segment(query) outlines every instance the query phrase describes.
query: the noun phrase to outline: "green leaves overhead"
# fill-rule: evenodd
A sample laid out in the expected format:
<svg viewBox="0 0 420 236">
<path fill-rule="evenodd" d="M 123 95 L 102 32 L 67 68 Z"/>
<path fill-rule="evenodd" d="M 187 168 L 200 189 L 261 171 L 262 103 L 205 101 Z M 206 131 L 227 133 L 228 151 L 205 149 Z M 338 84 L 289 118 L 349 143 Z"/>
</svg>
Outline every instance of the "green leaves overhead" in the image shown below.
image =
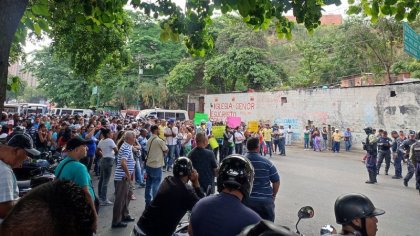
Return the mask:
<svg viewBox="0 0 420 236">
<path fill-rule="evenodd" d="M 379 18 L 390 16 L 394 17 L 398 21 L 406 19 L 411 22 L 415 20 L 419 16 L 420 12 L 420 4 L 418 0 L 361 0 L 356 2 L 353 0 L 349 1 L 350 6 L 347 12 L 349 14 L 358 14 L 362 13 L 370 17 L 372 22 L 377 22 Z"/>
<path fill-rule="evenodd" d="M 166 40 L 173 38 L 178 39 L 174 35 L 183 34 L 185 43 L 190 53 L 194 56 L 203 56 L 214 46 L 214 39 L 209 33 L 209 27 L 214 9 L 222 10 L 223 15 L 233 11 L 239 13 L 245 23 L 255 29 L 267 29 L 272 21 L 275 22 L 277 35 L 281 38 L 285 37 L 289 39 L 292 37 L 291 31 L 294 25 L 283 15 L 292 9 L 298 23 L 303 23 L 308 30 L 312 31 L 320 25 L 321 10 L 323 6 L 333 4 L 339 5 L 341 0 L 319 0 L 315 1 L 299 0 L 290 1 L 286 0 L 214 0 L 213 4 L 208 0 L 187 0 L 185 13 L 170 0 L 162 1 L 154 3 L 148 3 L 137 1 L 132 1 L 133 6 L 143 9 L 146 14 L 153 12 L 169 16 L 163 19 L 162 28 L 161 39 Z"/>
</svg>

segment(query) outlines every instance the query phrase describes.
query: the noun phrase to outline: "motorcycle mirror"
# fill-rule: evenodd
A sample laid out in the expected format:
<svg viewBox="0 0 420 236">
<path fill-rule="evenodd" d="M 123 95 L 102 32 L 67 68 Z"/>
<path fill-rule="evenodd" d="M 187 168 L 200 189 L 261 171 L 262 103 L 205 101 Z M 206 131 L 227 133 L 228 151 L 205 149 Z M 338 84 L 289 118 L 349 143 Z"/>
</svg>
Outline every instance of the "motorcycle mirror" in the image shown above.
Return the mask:
<svg viewBox="0 0 420 236">
<path fill-rule="evenodd" d="M 314 209 L 310 206 L 305 206 L 303 207 L 299 210 L 298 215 L 299 219 L 303 219 L 312 218 L 314 215 Z"/>
</svg>

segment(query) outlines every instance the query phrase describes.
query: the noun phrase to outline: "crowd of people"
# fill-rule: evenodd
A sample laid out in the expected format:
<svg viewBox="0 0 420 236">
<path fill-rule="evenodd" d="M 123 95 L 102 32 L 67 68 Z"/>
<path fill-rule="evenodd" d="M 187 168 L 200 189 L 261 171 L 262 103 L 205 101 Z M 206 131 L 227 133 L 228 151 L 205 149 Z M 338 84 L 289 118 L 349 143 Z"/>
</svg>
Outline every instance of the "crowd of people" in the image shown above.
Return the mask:
<svg viewBox="0 0 420 236">
<path fill-rule="evenodd" d="M 202 120 L 199 125 L 191 121 L 181 121 L 150 118 L 138 121 L 128 118 L 100 116 L 24 116 L 3 114 L 0 121 L 1 129 L 0 140 L 6 144 L 0 147 L 9 159 L 0 154 L 0 189 L 6 190 L 0 194 L 0 218 L 5 220 L 1 231 L 11 226 L 16 214 L 24 214 L 21 209 L 27 202 L 18 200 L 12 168 L 20 167 L 28 156 L 35 157 L 45 151 L 63 156 L 55 171 L 58 181 L 32 191 L 23 199 L 42 195 L 41 191 L 61 191 L 59 195 L 76 188 L 76 193 L 86 201 L 73 202 L 86 214 L 84 223 L 77 223 L 83 219 L 70 218 L 69 223 L 80 224 L 80 235 L 88 235 L 96 231 L 99 207 L 113 206 L 112 228 L 126 227 L 129 222 L 136 221 L 129 213 L 129 203 L 137 198 L 133 192 L 135 188 L 145 188 L 145 210 L 135 226 L 134 235 L 172 235 L 177 225 L 187 211 L 191 211 L 191 218 L 189 228 L 190 235 L 236 235 L 244 228 L 264 220 L 275 222 L 274 201 L 280 189 L 280 174 L 267 156 L 271 157 L 275 153 L 286 156 L 286 146 L 291 144 L 293 131 L 290 125 L 286 130 L 283 125 L 273 125 L 260 123 L 257 131 L 251 132 L 244 123 L 234 128 L 226 126 L 222 136 L 214 136 L 211 127 L 224 124 Z M 339 152 L 341 139 L 346 142 L 346 151 L 351 149 L 351 133 L 348 128 L 343 135 L 336 128 L 334 133 L 328 136 L 325 126 L 321 131 L 314 127 L 306 127 L 304 134 L 304 147 L 316 151 L 327 150 L 328 137 L 331 137 L 332 152 Z M 366 225 L 356 220 L 372 218 L 379 214 L 370 202 L 372 210 L 369 214 L 355 215 L 342 224 L 360 231 L 366 231 Z M 108 189 L 110 179 L 114 180 L 114 202 Z M 93 186 L 91 174 L 99 177 L 98 186 Z M 387 163 L 387 154 L 377 155 Z M 416 145 L 410 147 L 416 158 Z M 57 228 L 50 228 L 51 232 L 62 232 Z M 370 156 L 368 151 L 366 163 L 371 163 Z M 173 173 L 162 180 L 165 172 Z M 366 139 L 370 144 L 374 143 L 370 136 Z M 9 140 L 25 140 L 16 144 Z M 377 146 L 387 142 L 379 140 Z M 399 146 L 410 145 L 404 141 Z M 41 208 L 46 208 L 54 206 L 35 206 Z M 420 170 L 418 162 L 416 176 Z M 215 195 L 215 187 L 220 194 Z M 15 158 L 10 161 L 10 155 Z M 53 198 L 51 204 L 56 204 Z"/>
</svg>

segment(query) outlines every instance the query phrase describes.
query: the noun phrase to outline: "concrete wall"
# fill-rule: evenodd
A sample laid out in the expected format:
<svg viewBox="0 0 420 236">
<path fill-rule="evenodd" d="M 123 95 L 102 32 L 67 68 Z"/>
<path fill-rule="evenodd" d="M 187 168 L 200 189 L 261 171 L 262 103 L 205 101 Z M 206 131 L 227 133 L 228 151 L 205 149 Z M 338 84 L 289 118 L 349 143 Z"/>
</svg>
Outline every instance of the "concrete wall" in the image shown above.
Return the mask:
<svg viewBox="0 0 420 236">
<path fill-rule="evenodd" d="M 225 120 L 229 116 L 240 116 L 244 122 L 251 120 L 261 120 L 284 125 L 291 125 L 294 130 L 294 140 L 299 141 L 303 140 L 303 129 L 310 120 L 317 128 L 329 125 L 341 129 L 350 128 L 353 132 L 355 145 L 358 145 L 365 136 L 363 128 L 367 126 L 384 129 L 388 131 L 397 130 L 420 129 L 420 83 L 366 87 L 308 90 L 298 90 L 252 93 L 241 93 L 206 95 L 204 101 L 204 111 L 214 120 Z M 391 90 L 396 92 L 397 97 L 390 97 Z"/>
</svg>

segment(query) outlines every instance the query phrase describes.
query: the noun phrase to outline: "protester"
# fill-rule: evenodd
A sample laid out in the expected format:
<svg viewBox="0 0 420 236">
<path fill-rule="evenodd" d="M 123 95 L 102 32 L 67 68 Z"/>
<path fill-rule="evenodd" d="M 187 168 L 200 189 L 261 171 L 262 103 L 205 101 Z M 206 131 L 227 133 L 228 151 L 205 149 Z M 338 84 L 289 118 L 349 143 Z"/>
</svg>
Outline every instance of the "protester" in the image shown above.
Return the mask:
<svg viewBox="0 0 420 236">
<path fill-rule="evenodd" d="M 114 204 L 109 200 L 108 201 L 107 194 L 108 184 L 111 176 L 112 170 L 113 165 L 115 161 L 115 155 L 118 151 L 117 147 L 115 143 L 112 138 L 112 134 L 110 129 L 104 128 L 101 133 L 103 139 L 99 141 L 99 143 L 97 147 L 99 152 L 102 157 L 100 161 L 100 177 L 98 185 L 98 192 L 100 204 L 103 206 Z"/>
<path fill-rule="evenodd" d="M 91 178 L 85 165 L 84 165 L 79 161 L 86 156 L 87 152 L 87 145 L 92 141 L 88 140 L 83 140 L 79 138 L 73 138 L 68 141 L 66 145 L 66 154 L 65 158 L 57 167 L 55 171 L 55 175 L 57 179 L 68 180 L 74 183 L 82 188 L 88 200 L 87 204 L 88 203 L 94 211 L 94 228 L 96 231 L 97 219 L 97 210 L 94 203 L 95 199 L 95 193 L 91 182 Z"/>
<path fill-rule="evenodd" d="M 258 222 L 262 219 L 258 214 L 241 203 L 244 198 L 248 197 L 251 191 L 254 178 L 254 171 L 252 165 L 249 160 L 237 154 L 224 158 L 221 164 L 217 180 L 217 189 L 220 194 L 214 195 L 201 199 L 194 207 L 191 213 L 189 228 L 189 235 L 196 235 L 218 236 L 223 235 L 238 235 L 244 227 Z"/>
<path fill-rule="evenodd" d="M 333 146 L 332 150 L 335 154 L 335 152 L 339 153 L 340 149 L 340 143 L 342 138 L 342 134 L 340 133 L 339 129 L 335 129 L 335 132 L 332 134 Z"/>
<path fill-rule="evenodd" d="M 20 200 L 0 225 L 0 235 L 5 236 L 14 236 L 18 235 L 33 236 L 43 235 L 48 236 L 58 235 L 63 236 L 71 236 L 75 235 L 84 236 L 91 236 L 96 230 L 96 215 L 95 210 L 91 205 L 82 203 L 89 201 L 85 192 L 80 186 L 69 181 L 53 181 L 42 185 L 29 192 L 25 197 Z"/>
<path fill-rule="evenodd" d="M 174 161 L 173 176 L 169 176 L 165 178 L 160 186 L 156 196 L 151 203 L 147 206 L 139 220 L 133 232 L 135 236 L 139 235 L 158 236 L 172 236 L 177 225 L 188 210 L 192 210 L 193 206 L 197 203 L 199 199 L 205 196 L 201 188 L 198 180 L 199 174 L 194 170 L 191 161 L 187 158 L 181 157 Z M 188 185 L 188 181 L 192 183 L 192 186 Z M 204 133 L 199 133 L 200 135 L 204 135 Z"/>
<path fill-rule="evenodd" d="M 349 129 L 348 127 L 344 133 L 344 138 L 346 151 L 350 151 L 350 149 L 352 145 L 352 133 L 350 132 L 350 128 Z"/>
<path fill-rule="evenodd" d="M 194 169 L 196 169 L 199 175 L 199 180 L 201 188 L 205 193 L 210 188 L 212 193 L 214 192 L 213 189 L 214 178 L 215 178 L 217 171 L 217 167 L 216 159 L 213 152 L 207 149 L 206 148 L 208 144 L 208 139 L 204 133 L 198 133 L 196 136 L 196 142 L 197 146 L 189 153 L 188 157 L 192 162 Z"/>
<path fill-rule="evenodd" d="M 162 178 L 162 168 L 164 165 L 164 158 L 168 151 L 168 148 L 165 142 L 160 137 L 160 130 L 158 126 L 154 125 L 151 129 L 152 136 L 148 139 L 146 149 L 147 147 L 147 155 L 145 159 L 145 165 L 147 176 L 146 182 L 145 197 L 146 206 L 150 204 L 150 203 L 156 195 L 159 186 Z"/>
<path fill-rule="evenodd" d="M 22 133 L 17 133 L 12 136 L 8 142 L 8 146 L 4 145 L 0 145 L 0 223 L 6 216 L 10 211 L 16 203 L 19 197 L 19 190 L 17 185 L 16 178 L 12 169 L 21 166 L 23 162 L 27 159 L 27 154 L 34 155 L 39 155 L 40 153 L 34 148 L 32 138 L 28 134 Z"/>
<path fill-rule="evenodd" d="M 254 179 L 253 186 L 250 196 L 244 200 L 244 204 L 259 214 L 262 219 L 268 220 L 274 222 L 275 217 L 274 206 L 274 201 L 277 195 L 280 185 L 280 178 L 276 168 L 268 159 L 264 158 L 258 153 L 259 149 L 259 142 L 258 138 L 250 138 L 247 142 L 247 146 L 248 152 L 246 156 L 250 161 L 255 171 L 255 175 Z"/>
<path fill-rule="evenodd" d="M 120 148 L 118 152 L 114 178 L 115 188 L 115 199 L 114 203 L 113 212 L 112 227 L 115 228 L 125 227 L 127 226 L 126 222 L 131 222 L 136 220 L 130 216 L 128 207 L 130 202 L 132 191 L 130 186 L 135 163 L 133 155 L 133 146 L 135 142 L 136 137 L 134 131 L 126 131 L 124 137 L 124 142 Z"/>
</svg>

